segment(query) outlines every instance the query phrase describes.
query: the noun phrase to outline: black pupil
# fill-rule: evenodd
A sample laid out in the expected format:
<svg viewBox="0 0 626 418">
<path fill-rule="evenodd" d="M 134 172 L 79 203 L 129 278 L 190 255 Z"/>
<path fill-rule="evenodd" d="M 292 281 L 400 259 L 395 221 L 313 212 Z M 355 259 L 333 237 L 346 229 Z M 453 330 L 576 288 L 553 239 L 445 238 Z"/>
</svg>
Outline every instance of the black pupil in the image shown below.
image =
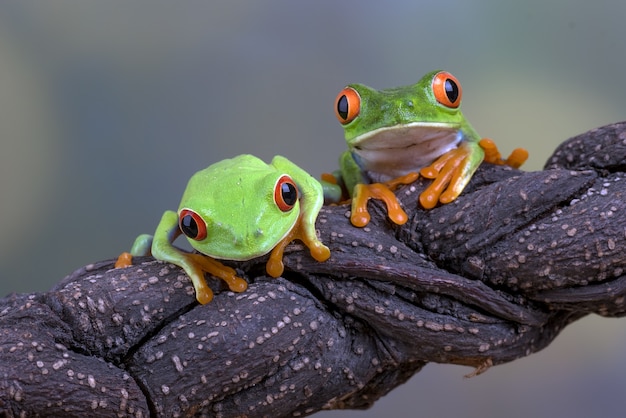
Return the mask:
<svg viewBox="0 0 626 418">
<path fill-rule="evenodd" d="M 451 103 L 454 103 L 458 99 L 459 91 L 457 84 L 453 81 L 449 79 L 448 78 L 445 82 L 445 88 L 446 94 Z"/>
<path fill-rule="evenodd" d="M 194 218 L 190 215 L 185 215 L 180 222 L 180 228 L 183 233 L 188 237 L 192 238 L 196 238 L 198 235 L 198 226 Z"/>
<path fill-rule="evenodd" d="M 346 96 L 347 95 L 342 95 L 338 101 L 337 104 L 337 111 L 340 117 L 345 120 L 348 116 L 348 100 Z"/>
<path fill-rule="evenodd" d="M 285 183 L 281 184 L 281 193 L 283 200 L 287 205 L 291 206 L 295 205 L 298 198 L 297 192 L 297 188 L 291 183 Z"/>
</svg>

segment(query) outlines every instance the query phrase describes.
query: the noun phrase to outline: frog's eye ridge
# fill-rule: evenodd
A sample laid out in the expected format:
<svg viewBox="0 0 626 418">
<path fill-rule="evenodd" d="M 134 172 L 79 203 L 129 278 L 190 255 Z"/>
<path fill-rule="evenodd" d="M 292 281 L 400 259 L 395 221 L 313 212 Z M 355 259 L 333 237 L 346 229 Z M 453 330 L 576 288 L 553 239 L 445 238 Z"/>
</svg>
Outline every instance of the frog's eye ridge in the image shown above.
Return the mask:
<svg viewBox="0 0 626 418">
<path fill-rule="evenodd" d="M 275 186 L 274 193 L 274 200 L 277 206 L 281 211 L 286 212 L 290 211 L 295 205 L 299 198 L 296 184 L 289 176 L 283 175 L 278 180 Z"/>
<path fill-rule="evenodd" d="M 337 96 L 335 100 L 335 114 L 340 123 L 345 125 L 353 121 L 360 113 L 361 99 L 357 91 L 351 87 L 345 87 Z"/>
<path fill-rule="evenodd" d="M 433 77 L 432 86 L 433 93 L 437 101 L 441 104 L 449 108 L 455 109 L 458 108 L 461 102 L 462 94 L 462 89 L 458 80 L 451 74 L 442 70 Z"/>
<path fill-rule="evenodd" d="M 189 238 L 198 241 L 203 240 L 207 235 L 207 228 L 206 223 L 199 214 L 189 209 L 182 209 L 179 214 L 179 227 L 183 234 Z"/>
</svg>

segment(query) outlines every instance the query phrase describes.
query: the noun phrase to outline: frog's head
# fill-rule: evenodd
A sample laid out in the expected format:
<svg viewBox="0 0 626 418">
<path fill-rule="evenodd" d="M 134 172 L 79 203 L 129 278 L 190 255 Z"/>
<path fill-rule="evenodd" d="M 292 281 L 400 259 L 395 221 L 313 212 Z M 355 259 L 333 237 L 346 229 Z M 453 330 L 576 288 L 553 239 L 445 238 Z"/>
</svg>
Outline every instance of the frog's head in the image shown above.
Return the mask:
<svg viewBox="0 0 626 418">
<path fill-rule="evenodd" d="M 214 258 L 228 260 L 248 260 L 268 253 L 280 240 L 286 236 L 297 221 L 300 210 L 299 193 L 297 185 L 291 177 L 267 165 L 253 167 L 244 165 L 221 167 L 214 165 L 208 169 L 198 172 L 191 178 L 181 201 L 178 212 L 180 229 L 195 250 Z"/>
<path fill-rule="evenodd" d="M 438 156 L 457 146 L 459 142 L 476 134 L 467 123 L 460 109 L 462 90 L 460 83 L 452 74 L 444 71 L 434 71 L 427 74 L 416 84 L 384 90 L 376 90 L 360 84 L 350 84 L 338 94 L 335 104 L 335 115 L 344 128 L 347 145 L 364 169 L 370 169 L 380 172 L 386 171 L 384 166 L 394 165 L 401 171 L 404 166 L 414 167 L 429 164 Z"/>
</svg>

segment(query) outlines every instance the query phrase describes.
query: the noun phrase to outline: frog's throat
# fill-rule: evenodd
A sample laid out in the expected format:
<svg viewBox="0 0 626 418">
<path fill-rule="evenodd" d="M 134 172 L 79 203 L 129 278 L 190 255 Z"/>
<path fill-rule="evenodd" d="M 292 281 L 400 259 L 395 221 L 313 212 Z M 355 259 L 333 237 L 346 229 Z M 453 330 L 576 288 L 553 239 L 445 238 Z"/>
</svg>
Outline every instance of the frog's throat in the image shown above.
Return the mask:
<svg viewBox="0 0 626 418">
<path fill-rule="evenodd" d="M 206 251 L 206 249 L 196 247 L 192 244 L 195 249 L 201 253 L 212 258 L 220 260 L 245 261 L 260 257 L 267 254 L 290 233 L 297 223 L 299 218 L 295 217 L 293 223 L 285 230 L 284 234 L 276 239 L 276 240 L 262 246 L 259 246 L 257 241 L 243 238 L 241 244 L 233 245 L 229 250 L 230 254 L 227 255 L 219 251 Z M 234 252 L 232 251 L 235 247 L 241 250 Z"/>
<path fill-rule="evenodd" d="M 411 123 L 376 129 L 353 139 L 353 153 L 355 160 L 364 171 L 371 171 L 381 176 L 380 182 L 404 175 L 428 165 L 441 155 L 457 147 L 466 137 L 459 124 L 422 122 Z"/>
</svg>

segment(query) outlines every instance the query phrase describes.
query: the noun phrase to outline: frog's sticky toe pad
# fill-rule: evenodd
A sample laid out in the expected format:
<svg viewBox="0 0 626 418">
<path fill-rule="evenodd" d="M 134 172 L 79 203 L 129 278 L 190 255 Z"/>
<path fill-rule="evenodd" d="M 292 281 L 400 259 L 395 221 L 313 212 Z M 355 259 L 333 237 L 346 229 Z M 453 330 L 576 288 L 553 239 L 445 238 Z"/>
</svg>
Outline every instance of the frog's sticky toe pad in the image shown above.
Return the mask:
<svg viewBox="0 0 626 418">
<path fill-rule="evenodd" d="M 320 243 L 318 243 L 309 246 L 311 255 L 316 261 L 322 262 L 327 260 L 330 256 L 330 250 L 324 245 Z"/>
<path fill-rule="evenodd" d="M 284 264 L 282 260 L 283 252 L 272 252 L 266 264 L 266 271 L 271 277 L 276 278 L 282 275 L 284 271 Z"/>
<path fill-rule="evenodd" d="M 228 285 L 230 290 L 237 293 L 240 293 L 246 290 L 248 286 L 248 283 L 243 279 L 236 276 L 234 276 L 228 279 L 224 279 Z"/>
<path fill-rule="evenodd" d="M 428 192 L 428 190 L 423 192 L 422 192 L 419 197 L 419 201 L 422 207 L 426 209 L 431 209 L 435 207 L 437 205 L 439 197 L 439 194 L 435 192 Z"/>
<path fill-rule="evenodd" d="M 514 168 L 518 168 L 528 159 L 529 155 L 528 150 L 521 148 L 515 148 L 505 162 L 505 164 Z"/>
<path fill-rule="evenodd" d="M 208 288 L 204 289 L 199 289 L 195 288 L 196 299 L 199 303 L 203 305 L 208 303 L 212 301 L 213 297 L 213 292 L 209 289 Z"/>
</svg>

